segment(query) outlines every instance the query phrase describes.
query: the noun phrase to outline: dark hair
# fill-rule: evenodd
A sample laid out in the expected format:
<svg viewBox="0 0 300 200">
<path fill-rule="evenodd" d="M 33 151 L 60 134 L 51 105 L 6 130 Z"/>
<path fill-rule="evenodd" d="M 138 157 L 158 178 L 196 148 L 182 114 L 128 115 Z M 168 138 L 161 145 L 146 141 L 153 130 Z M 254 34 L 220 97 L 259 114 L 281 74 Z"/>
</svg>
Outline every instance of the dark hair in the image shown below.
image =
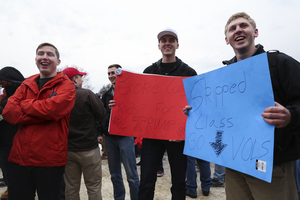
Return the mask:
<svg viewBox="0 0 300 200">
<path fill-rule="evenodd" d="M 109 66 L 108 65 L 108 69 L 115 67 L 118 68 L 123 68 L 118 64 L 113 64 Z"/>
<path fill-rule="evenodd" d="M 50 46 L 54 48 L 55 50 L 56 55 L 59 60 L 60 56 L 58 49 L 53 45 L 53 44 L 45 42 L 45 43 L 40 44 L 37 48 L 36 50 L 36 54 L 37 53 L 39 49 L 45 46 Z"/>
</svg>

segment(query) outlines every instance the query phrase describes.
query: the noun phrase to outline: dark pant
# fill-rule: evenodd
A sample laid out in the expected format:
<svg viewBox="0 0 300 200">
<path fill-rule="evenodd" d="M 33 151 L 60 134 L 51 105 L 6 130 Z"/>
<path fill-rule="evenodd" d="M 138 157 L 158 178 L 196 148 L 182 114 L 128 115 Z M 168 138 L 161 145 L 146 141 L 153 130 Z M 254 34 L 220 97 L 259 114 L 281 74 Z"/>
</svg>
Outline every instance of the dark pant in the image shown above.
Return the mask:
<svg viewBox="0 0 300 200">
<path fill-rule="evenodd" d="M 10 200 L 34 200 L 35 196 L 35 192 L 37 191 L 38 197 L 39 200 L 59 200 L 60 190 L 61 183 L 64 171 L 64 166 L 56 167 L 43 167 L 25 166 L 21 166 L 18 164 L 9 162 L 9 172 L 8 177 L 9 185 L 8 189 L 9 191 L 8 195 Z"/>
<path fill-rule="evenodd" d="M 61 182 L 60 191 L 60 200 L 65 200 L 65 184 L 64 177 L 63 177 Z"/>
<path fill-rule="evenodd" d="M 0 162 L 3 175 L 4 180 L 7 186 L 8 186 L 9 182 L 8 184 L 8 172 L 9 168 L 8 166 L 9 164 L 7 160 L 12 146 L 10 145 L 0 145 Z"/>
<path fill-rule="evenodd" d="M 139 191 L 139 200 L 152 200 L 154 197 L 155 184 L 157 179 L 157 172 L 161 164 L 162 160 L 165 150 L 167 150 L 170 167 L 172 179 L 172 185 L 171 190 L 172 196 L 172 200 L 184 200 L 186 196 L 186 187 L 185 178 L 187 162 L 187 158 L 183 153 L 184 143 L 183 141 L 179 142 L 170 142 L 166 140 L 145 139 L 144 137 L 142 146 L 141 163 L 141 177 Z"/>
<path fill-rule="evenodd" d="M 161 163 L 158 169 L 158 172 L 164 172 L 163 163 L 163 161 L 161 161 Z"/>
</svg>

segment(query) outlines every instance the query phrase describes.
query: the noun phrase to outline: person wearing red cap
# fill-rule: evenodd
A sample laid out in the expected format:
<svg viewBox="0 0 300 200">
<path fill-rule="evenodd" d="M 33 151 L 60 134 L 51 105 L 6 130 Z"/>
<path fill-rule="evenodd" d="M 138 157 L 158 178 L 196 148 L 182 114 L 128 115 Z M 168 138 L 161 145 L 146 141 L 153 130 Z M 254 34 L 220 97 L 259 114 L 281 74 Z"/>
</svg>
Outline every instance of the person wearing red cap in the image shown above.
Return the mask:
<svg viewBox="0 0 300 200">
<path fill-rule="evenodd" d="M 67 163 L 64 176 L 65 184 L 65 195 L 66 199 L 80 199 L 79 190 L 80 192 L 81 176 L 83 174 L 86 187 L 89 199 L 102 199 L 101 188 L 102 177 L 101 162 L 101 157 L 98 144 L 97 127 L 97 121 L 101 120 L 105 115 L 105 109 L 101 101 L 91 90 L 82 88 L 82 82 L 83 84 L 82 76 L 87 74 L 85 72 L 81 72 L 71 66 L 61 71 L 68 76 L 75 85 L 76 91 L 76 97 L 75 104 L 71 112 L 70 118 L 69 129 Z"/>
<path fill-rule="evenodd" d="M 79 86 L 77 87 L 82 88 L 82 82 L 83 84 L 82 76 L 87 75 L 87 73 L 85 72 L 81 72 L 76 69 L 77 68 L 72 67 L 68 67 L 66 68 L 65 68 L 62 72 L 67 75 L 70 79 L 72 81 L 75 83 L 75 86 Z"/>
<path fill-rule="evenodd" d="M 165 151 L 167 151 L 171 170 L 172 182 L 171 192 L 173 200 L 184 200 L 186 197 L 186 185 L 185 180 L 186 174 L 187 158 L 183 153 L 184 141 L 175 141 L 152 139 L 144 138 L 143 141 L 141 156 L 141 176 L 139 191 L 139 200 L 153 199 L 154 197 L 155 184 L 157 179 L 157 172 L 162 160 Z M 162 58 L 145 69 L 143 73 L 156 74 L 168 76 L 192 76 L 197 75 L 196 71 L 190 67 L 176 56 L 175 55 L 176 50 L 179 48 L 177 31 L 168 28 L 162 31 L 157 35 L 158 41 L 158 47 L 162 54 Z"/>
<path fill-rule="evenodd" d="M 17 90 L 8 100 L 2 114 L 4 119 L 11 124 L 15 125 L 19 124 L 18 130 L 13 140 L 13 144 L 8 159 L 9 163 L 8 178 L 9 187 L 8 198 L 11 200 L 30 199 L 34 199 L 36 192 L 39 200 L 59 200 L 60 190 L 60 184 L 63 178 L 64 168 L 67 163 L 67 159 L 69 123 L 70 114 L 75 102 L 75 88 L 73 83 L 63 73 L 55 71 L 60 63 L 59 53 L 56 47 L 49 43 L 42 43 L 37 47 L 35 60 L 39 73 L 24 80 Z"/>
</svg>

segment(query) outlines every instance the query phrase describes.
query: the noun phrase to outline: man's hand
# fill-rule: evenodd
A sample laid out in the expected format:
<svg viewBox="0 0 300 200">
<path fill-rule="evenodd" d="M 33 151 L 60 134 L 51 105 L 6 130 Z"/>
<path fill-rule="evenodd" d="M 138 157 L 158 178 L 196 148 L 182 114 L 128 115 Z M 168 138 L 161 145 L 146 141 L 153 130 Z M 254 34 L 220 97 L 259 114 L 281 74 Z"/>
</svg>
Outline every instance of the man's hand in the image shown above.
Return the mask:
<svg viewBox="0 0 300 200">
<path fill-rule="evenodd" d="M 115 106 L 115 100 L 110 100 L 108 105 L 109 109 L 112 109 L 113 106 Z"/>
<path fill-rule="evenodd" d="M 180 142 L 185 140 L 169 140 L 169 142 Z"/>
<path fill-rule="evenodd" d="M 103 137 L 102 136 L 98 136 L 98 138 L 97 139 L 99 144 L 103 144 Z"/>
<path fill-rule="evenodd" d="M 183 107 L 183 113 L 186 115 L 188 115 L 188 112 L 191 108 L 192 110 L 192 107 L 187 105 L 187 107 L 186 105 L 184 109 Z"/>
<path fill-rule="evenodd" d="M 275 103 L 275 107 L 273 106 L 269 107 L 266 109 L 264 111 L 261 115 L 263 116 L 265 122 L 269 123 L 270 124 L 275 125 L 276 128 L 282 128 L 288 125 L 291 121 L 291 115 L 290 111 L 280 104 L 276 102 Z"/>
</svg>

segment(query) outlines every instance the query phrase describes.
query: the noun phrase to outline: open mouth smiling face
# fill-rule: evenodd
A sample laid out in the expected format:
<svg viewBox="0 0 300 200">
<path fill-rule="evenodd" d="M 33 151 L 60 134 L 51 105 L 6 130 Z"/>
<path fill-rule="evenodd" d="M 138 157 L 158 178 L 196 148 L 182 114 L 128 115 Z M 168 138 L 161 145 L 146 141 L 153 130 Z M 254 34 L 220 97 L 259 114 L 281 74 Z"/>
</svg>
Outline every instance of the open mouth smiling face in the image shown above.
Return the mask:
<svg viewBox="0 0 300 200">
<path fill-rule="evenodd" d="M 53 47 L 49 46 L 42 46 L 37 52 L 35 60 L 36 60 L 36 64 L 40 71 L 41 77 L 42 78 L 52 77 L 56 75 L 56 67 L 60 64 L 60 60 L 57 57 L 55 53 L 55 49 Z"/>
<path fill-rule="evenodd" d="M 253 27 L 248 20 L 241 17 L 234 20 L 229 24 L 228 25 L 225 39 L 227 44 L 230 44 L 233 48 L 234 49 L 248 49 L 253 46 L 255 37 L 257 37 L 258 33 L 257 29 L 254 29 Z"/>
<path fill-rule="evenodd" d="M 240 36 L 236 38 L 235 41 L 239 42 L 240 41 L 244 40 L 245 38 L 246 37 Z"/>
</svg>

